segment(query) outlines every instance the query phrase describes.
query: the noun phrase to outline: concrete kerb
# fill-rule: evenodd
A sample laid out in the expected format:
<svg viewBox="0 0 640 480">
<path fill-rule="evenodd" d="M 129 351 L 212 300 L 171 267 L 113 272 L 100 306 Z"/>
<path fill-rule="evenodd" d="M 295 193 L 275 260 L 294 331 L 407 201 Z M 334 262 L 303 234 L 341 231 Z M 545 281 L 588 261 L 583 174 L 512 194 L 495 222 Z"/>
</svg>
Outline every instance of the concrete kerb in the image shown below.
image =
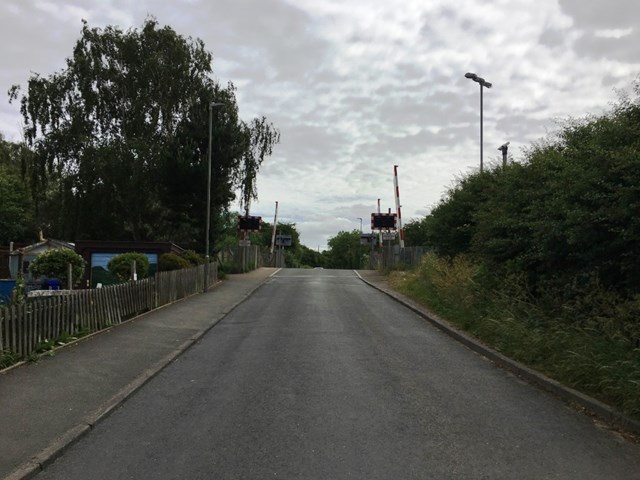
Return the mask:
<svg viewBox="0 0 640 480">
<path fill-rule="evenodd" d="M 502 368 L 514 374 L 527 382 L 540 388 L 560 398 L 567 403 L 576 405 L 599 418 L 612 427 L 636 435 L 640 435 L 640 423 L 608 405 L 600 401 L 562 384 L 524 365 L 509 358 L 481 343 L 469 335 L 457 329 L 425 308 L 393 290 L 386 289 L 364 278 L 356 271 L 357 276 L 366 284 L 379 291 L 418 314 L 442 331 L 467 347 L 483 356 Z"/>
<path fill-rule="evenodd" d="M 140 388 L 158 374 L 180 355 L 188 349 L 217 325 L 230 313 L 245 301 L 281 269 L 278 269 L 253 288 L 240 300 L 234 304 L 218 319 L 210 325 L 192 336 L 173 351 L 145 371 L 122 389 L 93 413 L 86 416 L 75 426 L 56 439 L 46 448 L 37 454 L 33 458 L 14 469 L 4 480 L 26 480 L 34 477 L 71 447 L 100 422 L 106 418 Z M 149 313 L 145 313 L 128 321 L 133 320 Z M 103 333 L 108 330 L 104 330 L 95 334 Z M 108 329 L 117 328 L 117 325 Z"/>
</svg>

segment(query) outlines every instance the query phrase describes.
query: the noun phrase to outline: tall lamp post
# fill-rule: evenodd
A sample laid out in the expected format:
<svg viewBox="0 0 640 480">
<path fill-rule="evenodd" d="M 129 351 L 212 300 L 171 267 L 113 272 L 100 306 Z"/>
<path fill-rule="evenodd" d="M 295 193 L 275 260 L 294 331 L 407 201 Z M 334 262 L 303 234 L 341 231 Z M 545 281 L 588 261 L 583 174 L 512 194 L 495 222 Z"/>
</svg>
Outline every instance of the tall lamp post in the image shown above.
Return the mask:
<svg viewBox="0 0 640 480">
<path fill-rule="evenodd" d="M 223 106 L 223 103 L 215 102 L 209 102 L 209 126 L 208 149 L 208 163 L 207 186 L 206 224 L 205 253 L 204 287 L 203 291 L 206 292 L 209 285 L 210 250 L 209 249 L 210 227 L 211 203 L 211 168 L 212 162 L 211 158 L 212 154 L 212 130 L 213 108 Z"/>
<path fill-rule="evenodd" d="M 487 88 L 491 88 L 492 84 L 488 82 L 483 78 L 478 76 L 474 73 L 466 73 L 465 77 L 479 83 L 480 87 L 480 172 L 483 173 L 483 87 Z"/>
<path fill-rule="evenodd" d="M 506 143 L 502 145 L 497 149 L 502 152 L 503 169 L 504 168 L 506 168 L 507 162 L 507 157 L 508 147 L 510 143 L 511 142 L 506 142 Z"/>
</svg>

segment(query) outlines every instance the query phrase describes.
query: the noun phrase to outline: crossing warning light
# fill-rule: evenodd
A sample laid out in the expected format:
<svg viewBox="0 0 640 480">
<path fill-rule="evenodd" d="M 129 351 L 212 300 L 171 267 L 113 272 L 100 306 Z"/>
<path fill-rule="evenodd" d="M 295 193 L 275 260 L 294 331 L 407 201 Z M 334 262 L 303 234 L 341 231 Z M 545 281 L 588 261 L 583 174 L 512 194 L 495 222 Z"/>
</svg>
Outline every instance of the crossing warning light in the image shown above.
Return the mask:
<svg viewBox="0 0 640 480">
<path fill-rule="evenodd" d="M 261 228 L 262 218 L 259 216 L 238 216 L 238 230 L 243 231 L 250 232 L 259 231 Z"/>
<path fill-rule="evenodd" d="M 371 229 L 384 230 L 397 230 L 397 213 L 371 213 Z"/>
</svg>

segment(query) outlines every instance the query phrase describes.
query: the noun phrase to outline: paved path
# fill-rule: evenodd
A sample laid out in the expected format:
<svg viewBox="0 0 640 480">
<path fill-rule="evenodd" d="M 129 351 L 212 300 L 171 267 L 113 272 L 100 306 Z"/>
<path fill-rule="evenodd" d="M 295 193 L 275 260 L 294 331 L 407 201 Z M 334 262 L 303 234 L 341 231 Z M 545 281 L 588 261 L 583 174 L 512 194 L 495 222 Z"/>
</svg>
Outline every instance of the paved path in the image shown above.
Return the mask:
<svg viewBox="0 0 640 480">
<path fill-rule="evenodd" d="M 35 364 L 27 364 L 0 375 L 0 478 L 26 478 L 38 471 L 68 445 L 88 430 L 128 396 L 190 346 L 275 272 L 276 269 L 263 268 L 245 275 L 233 275 L 211 290 L 141 316 L 132 321 L 57 351 L 53 357 L 45 357 Z"/>
<path fill-rule="evenodd" d="M 640 480 L 640 448 L 595 425 L 590 418 L 567 407 L 563 402 L 527 384 L 463 346 L 413 312 L 363 283 L 352 271 L 281 270 L 183 354 L 142 387 L 119 408 L 38 475 L 38 480 L 65 480 L 141 478 L 166 479 L 351 479 L 489 479 Z"/>
</svg>

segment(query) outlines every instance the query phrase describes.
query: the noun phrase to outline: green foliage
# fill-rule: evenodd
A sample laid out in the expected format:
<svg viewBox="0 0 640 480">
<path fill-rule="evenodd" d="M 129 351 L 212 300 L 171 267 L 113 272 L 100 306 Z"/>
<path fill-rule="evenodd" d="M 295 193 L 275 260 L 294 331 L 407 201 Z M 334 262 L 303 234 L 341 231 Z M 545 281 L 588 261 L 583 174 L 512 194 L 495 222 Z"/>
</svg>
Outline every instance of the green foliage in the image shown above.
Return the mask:
<svg viewBox="0 0 640 480">
<path fill-rule="evenodd" d="M 498 290 L 486 288 L 476 280 L 482 273 L 479 266 L 464 256 L 451 259 L 426 254 L 420 268 L 413 272 L 394 272 L 391 277 L 392 285 L 407 295 L 427 305 L 434 311 L 507 356 L 538 370 L 565 384 L 612 405 L 640 420 L 640 301 L 640 297 L 624 301 L 616 293 L 592 283 L 581 297 L 581 301 L 555 305 L 553 309 L 524 290 L 517 278 L 506 279 L 515 283 L 510 289 Z"/>
<path fill-rule="evenodd" d="M 110 273 L 117 277 L 120 281 L 124 282 L 129 281 L 132 277 L 132 270 L 133 262 L 136 261 L 136 270 L 138 279 L 147 278 L 150 266 L 148 258 L 145 254 L 137 252 L 128 252 L 112 257 L 109 261 L 107 267 Z"/>
<path fill-rule="evenodd" d="M 449 190 L 447 194 L 433 210 L 423 221 L 422 229 L 426 232 L 427 246 L 432 246 L 437 253 L 447 256 L 452 257 L 469 251 L 476 228 L 476 213 L 485 210 L 484 204 L 490 197 L 492 189 L 492 175 L 485 173 L 476 173 L 462 179 Z"/>
<path fill-rule="evenodd" d="M 46 217 L 50 237 L 79 239 L 106 238 L 113 240 L 168 240 L 202 251 L 205 236 L 203 216 L 206 210 L 206 187 L 208 156 L 212 157 L 211 232 L 214 239 L 221 213 L 234 198 L 236 190 L 240 190 L 244 204 L 256 196 L 255 179 L 262 162 L 279 140 L 279 132 L 263 117 L 246 123 L 239 119 L 234 85 L 220 86 L 214 79 L 211 54 L 200 39 L 184 38 L 168 26 L 162 27 L 151 17 L 138 29 L 122 30 L 116 27 L 90 28 L 86 22 L 64 70 L 47 77 L 32 75 L 24 95 L 16 85 L 9 92 L 11 102 L 19 98 L 25 125 L 25 138 L 34 153 L 25 165 L 39 217 Z M 209 153 L 209 105 L 212 101 L 225 104 L 211 111 L 212 147 Z"/>
<path fill-rule="evenodd" d="M 31 262 L 29 266 L 30 272 L 35 276 L 45 276 L 49 278 L 55 278 L 60 280 L 63 286 L 68 285 L 68 265 L 71 264 L 72 268 L 72 276 L 74 285 L 78 284 L 83 276 L 86 263 L 83 258 L 72 250 L 67 248 L 55 248 L 42 253 Z"/>
<path fill-rule="evenodd" d="M 412 219 L 403 225 L 405 244 L 406 247 L 424 246 L 428 244 L 428 232 L 426 218 L 421 219 Z"/>
<path fill-rule="evenodd" d="M 12 241 L 27 242 L 31 241 L 37 229 L 35 225 L 34 212 L 34 206 L 28 184 L 22 179 L 22 161 L 28 153 L 23 146 L 7 142 L 0 136 L 0 244 L 7 244 Z"/>
<path fill-rule="evenodd" d="M 327 253 L 325 266 L 328 268 L 343 269 L 358 269 L 363 267 L 365 257 L 369 251 L 370 247 L 360 244 L 360 230 L 354 230 L 350 232 L 340 231 L 335 237 L 331 237 L 328 241 L 329 250 Z"/>
<path fill-rule="evenodd" d="M 7 368 L 14 364 L 19 362 L 20 358 L 18 354 L 9 350 L 0 350 L 0 370 Z"/>
<path fill-rule="evenodd" d="M 21 305 L 25 303 L 27 296 L 26 285 L 26 281 L 23 274 L 20 271 L 17 273 L 16 284 L 12 292 L 11 301 L 12 305 Z"/>
<path fill-rule="evenodd" d="M 314 250 L 302 245 L 301 250 L 300 263 L 302 268 L 311 267 L 309 268 L 320 267 L 324 267 L 326 263 L 325 259 L 325 255 L 321 252 Z"/>
<path fill-rule="evenodd" d="M 204 264 L 204 257 L 192 250 L 186 250 L 179 253 L 180 257 L 188 262 L 190 266 L 196 266 Z"/>
<path fill-rule="evenodd" d="M 164 253 L 159 257 L 158 264 L 158 271 L 168 271 L 184 269 L 191 268 L 192 266 L 190 262 L 184 258 L 176 254 L 172 253 Z"/>
<path fill-rule="evenodd" d="M 551 291 L 563 292 L 559 302 L 570 301 L 595 277 L 605 288 L 614 290 L 625 298 L 640 293 L 640 220 L 637 214 L 640 208 L 640 101 L 623 98 L 610 112 L 602 116 L 567 121 L 558 133 L 545 142 L 534 146 L 527 152 L 524 162 L 470 175 L 460 180 L 433 211 L 422 222 L 428 243 L 437 253 L 450 257 L 462 254 L 470 255 L 497 278 L 504 278 L 512 274 L 525 279 L 528 288 L 539 297 Z M 488 274 L 483 280 L 493 281 Z"/>
</svg>

